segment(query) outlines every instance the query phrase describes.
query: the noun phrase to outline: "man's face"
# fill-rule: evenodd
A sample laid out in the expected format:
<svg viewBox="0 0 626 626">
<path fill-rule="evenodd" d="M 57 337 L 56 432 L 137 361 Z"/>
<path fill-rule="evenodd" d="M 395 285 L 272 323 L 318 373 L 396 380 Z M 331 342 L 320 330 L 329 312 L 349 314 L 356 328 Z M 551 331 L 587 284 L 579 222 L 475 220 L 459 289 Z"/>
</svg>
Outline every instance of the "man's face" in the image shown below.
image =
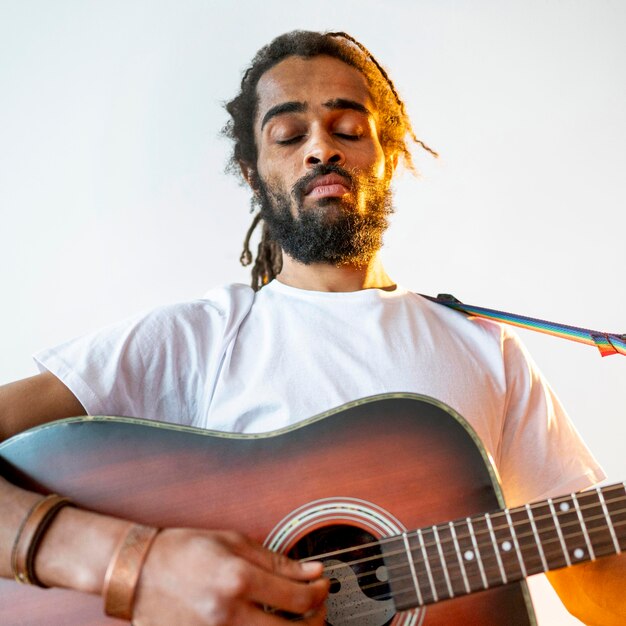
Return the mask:
<svg viewBox="0 0 626 626">
<path fill-rule="evenodd" d="M 258 152 L 257 170 L 259 177 L 257 193 L 263 215 L 273 238 L 289 256 L 303 263 L 324 262 L 338 264 L 365 264 L 380 247 L 391 208 L 389 184 L 393 168 L 386 160 L 377 132 L 378 113 L 373 104 L 366 81 L 359 71 L 333 57 L 319 56 L 308 59 L 292 56 L 276 65 L 262 76 L 256 88 L 259 100 L 255 128 L 255 136 Z"/>
</svg>

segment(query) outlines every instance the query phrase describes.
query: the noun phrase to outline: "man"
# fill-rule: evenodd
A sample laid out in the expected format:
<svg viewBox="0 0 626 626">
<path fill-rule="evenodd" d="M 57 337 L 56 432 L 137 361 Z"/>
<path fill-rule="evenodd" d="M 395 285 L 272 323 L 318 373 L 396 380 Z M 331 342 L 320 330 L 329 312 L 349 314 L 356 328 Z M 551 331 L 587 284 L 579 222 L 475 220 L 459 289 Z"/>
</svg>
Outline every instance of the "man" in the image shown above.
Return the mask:
<svg viewBox="0 0 626 626">
<path fill-rule="evenodd" d="M 252 190 L 264 221 L 263 238 L 253 272 L 253 288 L 232 286 L 210 292 L 204 301 L 171 306 L 37 355 L 42 374 L 1 388 L 0 435 L 4 438 L 45 421 L 86 413 L 134 415 L 238 432 L 262 432 L 279 428 L 354 399 L 384 391 L 413 391 L 440 398 L 467 418 L 498 465 L 509 505 L 587 487 L 603 477 L 550 391 L 514 336 L 495 324 L 472 320 L 426 301 L 395 284 L 385 271 L 378 255 L 391 206 L 389 184 L 400 161 L 412 166 L 406 141 L 413 133 L 402 103 L 386 74 L 362 46 L 346 35 L 295 32 L 278 38 L 258 53 L 243 79 L 241 93 L 226 107 L 233 118 L 226 131 L 235 140 L 234 161 Z M 318 563 L 301 565 L 272 554 L 236 533 L 165 528 L 146 548 L 134 603 L 134 624 L 283 624 L 285 619 L 261 609 L 263 605 L 303 615 L 304 624 L 323 624 L 327 586 Z M 44 584 L 100 594 L 129 527 L 126 521 L 65 507 L 53 519 L 36 554 L 33 573 Z M 615 557 L 551 574 L 551 580 L 570 609 L 590 624 L 622 624 L 626 615 L 620 591 L 625 571 L 624 559 Z M 1 482 L 0 574 L 12 577 L 11 549 L 41 497 Z M 252 261 L 246 244 L 243 261 Z"/>
</svg>

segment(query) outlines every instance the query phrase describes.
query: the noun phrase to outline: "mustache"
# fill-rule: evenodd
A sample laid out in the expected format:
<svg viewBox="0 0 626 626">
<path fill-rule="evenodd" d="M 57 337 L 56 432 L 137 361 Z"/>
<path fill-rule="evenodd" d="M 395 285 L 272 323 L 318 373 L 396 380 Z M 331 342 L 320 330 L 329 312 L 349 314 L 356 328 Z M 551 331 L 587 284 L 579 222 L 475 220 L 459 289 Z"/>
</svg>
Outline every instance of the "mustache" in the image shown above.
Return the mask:
<svg viewBox="0 0 626 626">
<path fill-rule="evenodd" d="M 335 164 L 318 164 L 310 172 L 298 180 L 292 187 L 291 192 L 296 199 L 301 200 L 304 196 L 309 185 L 315 178 L 329 174 L 334 173 L 345 178 L 350 184 L 350 188 L 354 188 L 354 175 L 347 170 L 340 166 Z"/>
</svg>

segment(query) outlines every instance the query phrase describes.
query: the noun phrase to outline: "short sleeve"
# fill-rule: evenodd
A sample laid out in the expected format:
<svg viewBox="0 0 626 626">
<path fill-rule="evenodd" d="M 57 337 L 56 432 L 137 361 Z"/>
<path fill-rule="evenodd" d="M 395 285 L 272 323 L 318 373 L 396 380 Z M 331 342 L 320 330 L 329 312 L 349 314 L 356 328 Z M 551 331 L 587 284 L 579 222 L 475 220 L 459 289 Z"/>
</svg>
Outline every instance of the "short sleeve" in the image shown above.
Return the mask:
<svg viewBox="0 0 626 626">
<path fill-rule="evenodd" d="M 513 506 L 536 500 L 578 491 L 591 486 L 605 478 L 604 473 L 576 430 L 555 394 L 515 334 L 505 330 L 503 337 L 503 353 L 506 377 L 506 403 L 498 465 L 508 506 Z"/>
<path fill-rule="evenodd" d="M 165 306 L 35 354 L 34 358 L 40 370 L 47 370 L 59 378 L 75 395 L 90 415 L 112 415 L 145 418 L 194 426 L 208 409 L 215 377 L 225 344 L 249 309 L 252 296 L 246 292 L 244 285 L 207 294 L 206 299 Z"/>
</svg>

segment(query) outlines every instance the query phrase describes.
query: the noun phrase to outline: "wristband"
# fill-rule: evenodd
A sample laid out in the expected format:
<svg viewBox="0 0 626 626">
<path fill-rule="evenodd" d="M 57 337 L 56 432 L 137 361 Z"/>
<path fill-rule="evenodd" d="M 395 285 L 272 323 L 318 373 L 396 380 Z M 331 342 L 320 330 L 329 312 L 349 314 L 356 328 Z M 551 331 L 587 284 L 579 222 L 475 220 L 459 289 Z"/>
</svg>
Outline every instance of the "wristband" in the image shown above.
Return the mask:
<svg viewBox="0 0 626 626">
<path fill-rule="evenodd" d="M 103 588 L 103 592 L 105 613 L 109 616 L 127 620 L 132 620 L 133 607 L 137 585 L 141 573 L 142 567 L 153 541 L 160 529 L 137 524 L 133 524 L 121 539 L 107 568 Z"/>
<path fill-rule="evenodd" d="M 35 503 L 22 522 L 18 531 L 11 553 L 11 564 L 14 577 L 17 582 L 39 586 L 43 588 L 48 588 L 37 577 L 34 570 L 34 563 L 38 548 L 45 533 L 53 521 L 57 513 L 65 506 L 74 506 L 68 498 L 53 494 L 43 498 Z"/>
</svg>

